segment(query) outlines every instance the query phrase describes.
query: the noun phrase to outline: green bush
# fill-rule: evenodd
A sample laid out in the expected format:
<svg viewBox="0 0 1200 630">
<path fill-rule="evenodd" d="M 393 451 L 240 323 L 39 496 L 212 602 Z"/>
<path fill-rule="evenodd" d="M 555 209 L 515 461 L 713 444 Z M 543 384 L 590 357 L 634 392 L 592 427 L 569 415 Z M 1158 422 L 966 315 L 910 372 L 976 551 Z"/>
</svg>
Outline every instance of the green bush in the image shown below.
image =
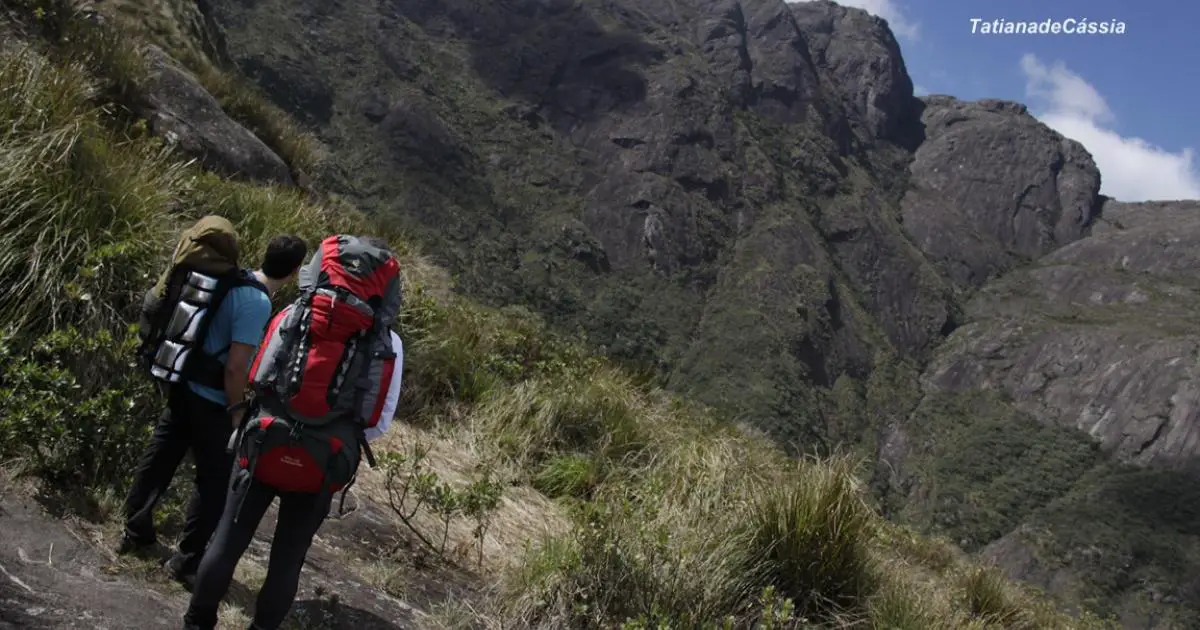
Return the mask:
<svg viewBox="0 0 1200 630">
<path fill-rule="evenodd" d="M 122 491 L 159 411 L 160 397 L 148 379 L 131 365 L 135 338 L 117 339 L 105 332 L 85 334 L 73 329 L 62 329 L 46 335 L 29 348 L 20 348 L 10 335 L 0 341 L 0 408 L 6 411 L 0 422 L 0 448 L 4 457 L 17 459 L 23 472 L 39 476 L 57 488 L 67 488 Z"/>
<path fill-rule="evenodd" d="M 648 437 L 641 431 L 639 417 L 644 407 L 638 393 L 622 374 L 598 372 L 582 378 L 561 377 L 526 381 L 499 391 L 485 402 L 475 416 L 486 434 L 496 441 L 503 453 L 529 470 L 538 469 L 546 459 L 562 453 L 592 453 L 607 459 L 619 459 L 640 448 Z"/>
<path fill-rule="evenodd" d="M 832 465 L 805 465 L 803 473 L 786 483 L 766 487 L 755 500 L 749 523 L 751 572 L 758 571 L 763 582 L 777 587 L 781 593 L 795 600 L 800 614 L 834 613 L 850 609 L 873 590 L 869 545 L 873 536 L 874 514 L 865 503 L 848 460 L 835 460 Z"/>
<path fill-rule="evenodd" d="M 917 443 L 929 442 L 930 446 L 912 458 L 924 500 L 908 509 L 916 512 L 929 530 L 951 537 L 969 551 L 975 551 L 1012 530 L 1038 509 L 1068 492 L 1078 480 L 1104 457 L 1094 442 L 1073 429 L 1046 425 L 1015 411 L 991 395 L 969 394 L 944 394 L 928 398 L 916 412 L 909 426 Z"/>
<path fill-rule="evenodd" d="M 523 308 L 492 310 L 481 308 L 459 299 L 438 299 L 419 286 L 406 287 L 405 305 L 398 325 L 405 338 L 406 364 L 413 368 L 407 374 L 400 409 L 402 415 L 420 418 L 441 413 L 447 404 L 473 404 L 485 400 L 490 392 L 501 385 L 518 383 L 526 379 L 562 375 L 585 375 L 600 366 L 601 360 L 547 330 L 541 320 Z"/>
<path fill-rule="evenodd" d="M 581 506 L 577 530 L 534 551 L 510 587 L 507 617 L 513 624 L 537 627 L 606 627 L 627 622 L 627 627 L 725 627 L 732 614 L 736 627 L 781 625 L 780 614 L 798 623 L 829 621 L 853 609 L 872 594 L 877 579 L 870 559 L 875 520 L 852 476 L 850 461 L 807 462 L 768 479 L 732 469 L 741 453 L 731 444 L 712 448 L 680 448 L 696 460 L 678 467 L 680 453 L 657 460 L 672 465 L 646 471 L 640 482 L 601 490 L 594 501 Z M 722 436 L 694 432 L 690 439 L 722 441 Z"/>
</svg>

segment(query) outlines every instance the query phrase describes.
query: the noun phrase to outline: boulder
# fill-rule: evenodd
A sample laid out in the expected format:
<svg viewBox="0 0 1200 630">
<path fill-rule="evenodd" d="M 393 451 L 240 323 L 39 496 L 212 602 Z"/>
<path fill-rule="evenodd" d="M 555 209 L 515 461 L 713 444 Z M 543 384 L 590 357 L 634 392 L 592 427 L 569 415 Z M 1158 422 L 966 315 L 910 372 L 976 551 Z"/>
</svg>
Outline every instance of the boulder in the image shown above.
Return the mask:
<svg viewBox="0 0 1200 630">
<path fill-rule="evenodd" d="M 151 132 L 174 144 L 185 154 L 198 159 L 205 168 L 231 176 L 271 183 L 294 185 L 294 181 L 285 162 L 252 132 L 228 116 L 222 109 L 220 104 L 199 82 L 193 74 L 183 68 L 161 49 L 152 45 L 147 47 L 147 59 L 150 69 L 150 79 L 142 86 L 138 114 L 147 120 Z"/>
</svg>

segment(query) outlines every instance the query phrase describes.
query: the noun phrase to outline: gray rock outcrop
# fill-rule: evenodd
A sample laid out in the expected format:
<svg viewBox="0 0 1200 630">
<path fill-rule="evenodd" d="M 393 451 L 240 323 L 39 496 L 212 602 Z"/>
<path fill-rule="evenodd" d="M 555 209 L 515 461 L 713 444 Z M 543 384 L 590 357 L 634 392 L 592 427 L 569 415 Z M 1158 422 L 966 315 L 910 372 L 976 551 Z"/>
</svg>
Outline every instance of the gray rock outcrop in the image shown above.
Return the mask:
<svg viewBox="0 0 1200 630">
<path fill-rule="evenodd" d="M 151 78 L 140 88 L 141 104 L 139 114 L 147 120 L 151 132 L 177 145 L 182 152 L 197 159 L 207 168 L 230 176 L 294 186 L 287 164 L 253 133 L 226 115 L 217 99 L 210 95 L 192 74 L 178 65 L 170 56 L 155 46 L 148 46 L 146 53 Z"/>
<path fill-rule="evenodd" d="M 1093 234 L 1040 258 L 1034 266 L 1016 271 L 984 288 L 968 306 L 969 324 L 953 334 L 926 372 L 927 387 L 943 390 L 998 389 L 1012 397 L 1014 404 L 1040 419 L 1085 431 L 1121 460 L 1142 465 L 1187 467 L 1200 459 L 1200 322 L 1196 317 L 1200 303 L 1200 283 L 1194 273 L 1200 263 L 1200 202 L 1124 204 L 1108 200 Z"/>
<path fill-rule="evenodd" d="M 884 20 L 860 10 L 845 7 L 826 0 L 790 4 L 791 11 L 807 41 L 814 63 L 825 71 L 831 80 L 829 85 L 841 94 L 845 107 L 869 138 L 890 140 L 907 147 L 920 140 L 916 133 L 920 103 L 913 96 L 913 83 L 907 71 L 898 43 Z"/>
<path fill-rule="evenodd" d="M 1000 274 L 1080 238 L 1098 210 L 1100 175 L 1090 155 L 1077 142 L 1066 139 L 1036 120 L 1023 105 L 1001 101 L 962 102 L 944 95 L 924 98 L 923 122 L 925 139 L 915 153 L 910 169 L 912 184 L 902 203 L 903 224 L 917 246 L 954 282 L 964 288 L 976 288 Z"/>
</svg>

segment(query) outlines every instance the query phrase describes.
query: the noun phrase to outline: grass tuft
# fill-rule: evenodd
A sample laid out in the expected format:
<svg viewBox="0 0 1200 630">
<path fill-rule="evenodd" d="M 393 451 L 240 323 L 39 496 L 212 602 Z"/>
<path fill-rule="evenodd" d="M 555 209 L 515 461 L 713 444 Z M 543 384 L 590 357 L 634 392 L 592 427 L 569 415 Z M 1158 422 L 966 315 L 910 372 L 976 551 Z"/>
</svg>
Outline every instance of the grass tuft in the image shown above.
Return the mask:
<svg viewBox="0 0 1200 630">
<path fill-rule="evenodd" d="M 960 581 L 965 608 L 975 617 L 989 623 L 1014 630 L 1032 630 L 1043 626 L 1039 624 L 1035 613 L 1018 600 L 1008 580 L 993 567 L 974 567 L 966 571 Z"/>
<path fill-rule="evenodd" d="M 556 453 L 593 453 L 608 459 L 620 459 L 646 442 L 637 418 L 644 407 L 636 389 L 632 388 L 624 375 L 614 371 L 592 373 L 586 377 L 530 380 L 509 388 L 503 388 L 483 404 L 476 418 L 484 434 L 496 441 L 503 452 L 526 468 L 534 468 Z"/>
<path fill-rule="evenodd" d="M 169 241 L 173 224 L 167 209 L 168 194 L 183 178 L 185 168 L 172 162 L 153 142 L 123 137 L 101 126 L 99 110 L 90 102 L 97 90 L 79 63 L 57 66 L 40 54 L 28 50 L 0 59 L 0 129 L 0 230 L 6 235 L 0 248 L 0 279 L 6 290 L 0 301 L 0 318 L 19 328 L 30 326 L 44 332 L 73 321 L 99 329 L 117 324 L 137 300 L 138 271 L 159 256 Z"/>
<path fill-rule="evenodd" d="M 825 463 L 804 462 L 791 482 L 769 487 L 756 498 L 749 525 L 753 568 L 761 572 L 763 581 L 776 586 L 782 593 L 794 599 L 801 614 L 815 614 L 848 610 L 873 588 L 869 549 L 874 527 L 874 514 L 866 504 L 849 459 L 835 459 Z"/>
</svg>

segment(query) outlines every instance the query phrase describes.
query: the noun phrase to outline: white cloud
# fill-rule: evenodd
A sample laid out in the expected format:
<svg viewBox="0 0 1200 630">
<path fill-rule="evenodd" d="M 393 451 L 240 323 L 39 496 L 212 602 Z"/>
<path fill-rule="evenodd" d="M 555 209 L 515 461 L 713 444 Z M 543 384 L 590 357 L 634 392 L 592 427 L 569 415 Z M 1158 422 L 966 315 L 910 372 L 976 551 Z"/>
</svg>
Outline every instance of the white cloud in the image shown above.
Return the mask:
<svg viewBox="0 0 1200 630">
<path fill-rule="evenodd" d="M 1189 147 L 1174 153 L 1136 137 L 1124 137 L 1112 129 L 1115 116 L 1103 98 L 1091 84 L 1070 70 L 1060 61 L 1048 66 L 1030 53 L 1021 58 L 1021 68 L 1026 78 L 1026 95 L 1043 105 L 1036 118 L 1063 135 L 1079 142 L 1092 154 L 1102 175 L 1102 193 L 1121 201 L 1200 199 L 1200 174 L 1194 161 L 1194 150 Z"/>
<path fill-rule="evenodd" d="M 836 0 L 837 4 L 849 7 L 854 7 L 862 9 L 887 21 L 893 33 L 899 38 L 911 40 L 917 40 L 919 36 L 919 24 L 908 17 L 895 0 Z M 804 2 L 810 0 L 794 0 Z"/>
<path fill-rule="evenodd" d="M 930 94 L 929 90 L 923 86 L 918 84 L 914 84 L 913 91 L 915 96 L 924 96 Z"/>
</svg>

